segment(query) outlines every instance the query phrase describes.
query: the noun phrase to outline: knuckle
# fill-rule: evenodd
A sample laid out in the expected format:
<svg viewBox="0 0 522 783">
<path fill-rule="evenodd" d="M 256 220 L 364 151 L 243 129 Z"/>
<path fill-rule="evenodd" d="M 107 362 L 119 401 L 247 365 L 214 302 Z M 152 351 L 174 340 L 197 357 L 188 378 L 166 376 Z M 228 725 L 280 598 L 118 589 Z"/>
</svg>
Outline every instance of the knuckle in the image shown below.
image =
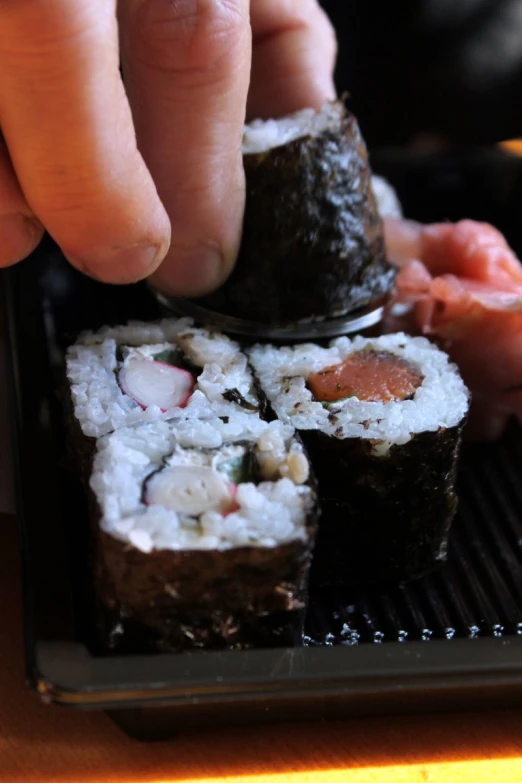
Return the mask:
<svg viewBox="0 0 522 783">
<path fill-rule="evenodd" d="M 17 54 L 22 62 L 38 57 L 41 65 L 42 55 L 53 55 L 56 50 L 75 49 L 84 42 L 92 44 L 92 40 L 110 28 L 114 22 L 106 8 L 100 8 L 98 13 L 93 12 L 92 5 L 86 0 L 78 0 L 73 3 L 47 3 L 34 0 L 25 0 L 17 5 L 7 20 L 2 19 L 0 42 L 2 49 L 9 53 Z"/>
<path fill-rule="evenodd" d="M 44 218 L 44 222 L 55 238 L 74 244 L 78 243 L 87 247 L 94 243 L 103 242 L 106 237 L 117 232 L 121 224 L 125 224 L 125 212 L 121 209 L 124 205 L 118 197 L 105 194 L 105 198 L 100 194 L 80 192 L 71 188 L 48 193 L 38 212 Z M 118 220 L 111 220 L 110 216 L 118 215 Z"/>
<path fill-rule="evenodd" d="M 248 15 L 241 0 L 145 0 L 141 4 L 135 21 L 138 38 L 138 50 L 135 56 L 150 68 L 181 76 L 208 77 L 214 72 L 228 71 L 235 58 L 235 54 L 249 29 Z"/>
<path fill-rule="evenodd" d="M 129 193 L 110 190 L 105 192 L 79 193 L 71 189 L 67 192 L 54 193 L 53 198 L 47 198 L 37 213 L 44 223 L 49 232 L 62 248 L 66 248 L 68 252 L 78 257 L 87 257 L 106 250 L 146 243 L 157 244 L 159 234 L 153 212 L 147 203 L 138 203 Z"/>
</svg>

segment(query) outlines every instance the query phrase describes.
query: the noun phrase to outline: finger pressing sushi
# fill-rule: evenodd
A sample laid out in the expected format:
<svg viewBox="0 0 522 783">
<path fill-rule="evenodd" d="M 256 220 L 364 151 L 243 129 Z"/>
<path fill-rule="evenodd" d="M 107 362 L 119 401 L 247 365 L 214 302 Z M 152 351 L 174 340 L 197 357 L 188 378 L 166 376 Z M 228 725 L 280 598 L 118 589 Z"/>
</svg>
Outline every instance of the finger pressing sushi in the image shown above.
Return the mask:
<svg viewBox="0 0 522 783">
<path fill-rule="evenodd" d="M 156 324 L 133 323 L 83 335 L 67 352 L 67 374 L 73 406 L 73 415 L 84 436 L 99 437 L 121 427 L 141 422 L 179 417 L 198 418 L 229 415 L 239 411 L 258 412 L 260 405 L 246 358 L 237 344 L 225 336 L 195 328 L 189 319 L 168 319 Z"/>
<path fill-rule="evenodd" d="M 307 455 L 293 428 L 278 421 L 268 423 L 255 416 L 242 413 L 228 419 L 159 421 L 122 429 L 99 439 L 90 484 L 93 493 L 98 595 L 102 611 L 102 646 L 119 650 L 173 651 L 189 648 L 242 648 L 257 645 L 277 646 L 300 643 L 307 597 L 307 585 L 316 525 L 316 496 Z"/>
<path fill-rule="evenodd" d="M 461 434 L 469 406 L 469 395 L 456 367 L 441 350 L 422 337 L 413 338 L 401 333 L 373 338 L 339 338 L 326 348 L 311 344 L 280 348 L 260 344 L 249 351 L 252 365 L 275 412 L 282 421 L 295 425 L 309 451 L 320 486 L 322 513 L 314 566 L 315 575 L 321 582 L 347 584 L 418 578 L 445 559 L 450 526 L 457 507 L 454 486 Z"/>
<path fill-rule="evenodd" d="M 400 268 L 397 280 L 396 301 L 411 306 L 398 318 L 395 309 L 384 328 L 394 330 L 398 327 L 439 339 L 458 366 L 473 395 L 468 434 L 478 440 L 489 440 L 500 436 L 512 414 L 522 418 L 522 265 L 500 232 L 491 226 L 467 220 L 452 224 L 436 224 L 429 226 L 394 220 L 387 222 L 387 235 L 391 256 Z"/>
<path fill-rule="evenodd" d="M 281 325 L 340 316 L 382 300 L 392 288 L 394 273 L 385 258 L 382 226 L 374 195 L 366 149 L 355 117 L 337 102 L 326 104 L 322 111 L 305 110 L 279 120 L 255 121 L 245 129 L 243 148 L 247 190 L 242 243 L 236 266 L 229 279 L 216 293 L 197 301 L 212 310 L 262 324 Z"/>
</svg>

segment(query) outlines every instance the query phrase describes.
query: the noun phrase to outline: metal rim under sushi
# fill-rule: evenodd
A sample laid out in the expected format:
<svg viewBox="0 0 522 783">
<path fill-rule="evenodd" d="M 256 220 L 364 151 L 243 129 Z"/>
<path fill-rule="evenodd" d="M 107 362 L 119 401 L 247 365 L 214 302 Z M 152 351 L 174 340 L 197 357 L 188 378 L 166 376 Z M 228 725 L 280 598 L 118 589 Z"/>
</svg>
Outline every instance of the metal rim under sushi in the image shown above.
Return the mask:
<svg viewBox="0 0 522 783">
<path fill-rule="evenodd" d="M 302 340 L 326 338 L 358 333 L 379 324 L 383 318 L 387 302 L 381 299 L 378 303 L 338 317 L 315 321 L 273 326 L 229 316 L 202 307 L 187 299 L 165 295 L 157 289 L 150 285 L 148 286 L 161 305 L 177 315 L 191 317 L 197 322 L 220 331 L 250 337 L 277 340 Z"/>
</svg>

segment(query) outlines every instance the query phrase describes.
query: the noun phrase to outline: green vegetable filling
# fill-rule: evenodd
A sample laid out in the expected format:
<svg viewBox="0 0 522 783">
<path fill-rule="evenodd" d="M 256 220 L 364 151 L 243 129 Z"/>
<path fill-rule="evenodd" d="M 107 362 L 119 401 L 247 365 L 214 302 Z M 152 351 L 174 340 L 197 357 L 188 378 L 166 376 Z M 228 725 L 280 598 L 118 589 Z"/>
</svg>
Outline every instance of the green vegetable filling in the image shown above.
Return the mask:
<svg viewBox="0 0 522 783">
<path fill-rule="evenodd" d="M 256 483 L 258 477 L 257 462 L 254 455 L 251 451 L 246 451 L 245 454 L 225 460 L 216 465 L 216 470 L 222 474 L 228 481 L 236 486 L 243 483 L 247 483 L 251 482 Z"/>
<path fill-rule="evenodd" d="M 180 357 L 179 352 L 174 349 L 167 349 L 152 356 L 153 360 L 159 362 L 175 367 L 180 365 Z"/>
</svg>

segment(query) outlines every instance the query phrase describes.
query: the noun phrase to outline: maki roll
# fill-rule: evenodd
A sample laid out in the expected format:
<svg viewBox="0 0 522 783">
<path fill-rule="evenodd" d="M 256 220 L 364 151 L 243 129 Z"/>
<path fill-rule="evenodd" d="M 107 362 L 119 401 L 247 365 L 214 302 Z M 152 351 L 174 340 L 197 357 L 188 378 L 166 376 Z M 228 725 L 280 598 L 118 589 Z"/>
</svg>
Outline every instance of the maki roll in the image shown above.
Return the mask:
<svg viewBox="0 0 522 783">
<path fill-rule="evenodd" d="M 394 218 L 403 218 L 403 213 L 402 206 L 397 193 L 395 189 L 388 180 L 380 176 L 372 175 L 372 188 L 376 201 L 378 210 L 381 218 L 389 217 Z"/>
<path fill-rule="evenodd" d="M 338 102 L 326 104 L 320 112 L 308 109 L 278 120 L 256 121 L 245 128 L 243 148 L 246 180 L 246 202 L 242 242 L 237 263 L 228 281 L 214 294 L 198 300 L 199 304 L 219 313 L 267 325 L 288 325 L 297 322 L 339 317 L 365 307 L 380 304 L 393 287 L 394 271 L 386 261 L 382 226 L 374 195 L 366 149 L 355 117 Z"/>
<path fill-rule="evenodd" d="M 237 412 L 259 413 L 260 404 L 246 357 L 235 342 L 223 335 L 195 328 L 189 319 L 166 319 L 158 323 L 132 323 L 122 326 L 106 327 L 95 333 L 85 333 L 67 351 L 68 402 L 72 452 L 80 463 L 89 468 L 95 439 L 122 427 L 139 423 L 176 418 L 200 419 L 215 416 L 227 416 Z"/>
<path fill-rule="evenodd" d="M 94 526 L 96 545 L 96 584 L 103 620 L 101 624 L 103 648 L 121 651 L 174 651 L 193 648 L 224 649 L 297 644 L 301 639 L 315 526 L 316 498 L 306 454 L 292 427 L 277 421 L 268 423 L 255 416 L 240 414 L 227 420 L 157 421 L 119 430 L 99 440 L 90 483 L 94 505 Z"/>
<path fill-rule="evenodd" d="M 291 347 L 255 346 L 250 352 L 251 362 L 278 418 L 294 425 L 300 433 L 313 461 L 321 492 L 322 517 L 316 552 L 315 575 L 320 582 L 341 584 L 407 580 L 423 576 L 446 558 L 449 531 L 457 503 L 454 487 L 461 436 L 469 405 L 469 394 L 457 370 L 444 353 L 426 339 L 398 333 L 373 338 L 339 338 L 325 348 L 310 344 Z"/>
</svg>

